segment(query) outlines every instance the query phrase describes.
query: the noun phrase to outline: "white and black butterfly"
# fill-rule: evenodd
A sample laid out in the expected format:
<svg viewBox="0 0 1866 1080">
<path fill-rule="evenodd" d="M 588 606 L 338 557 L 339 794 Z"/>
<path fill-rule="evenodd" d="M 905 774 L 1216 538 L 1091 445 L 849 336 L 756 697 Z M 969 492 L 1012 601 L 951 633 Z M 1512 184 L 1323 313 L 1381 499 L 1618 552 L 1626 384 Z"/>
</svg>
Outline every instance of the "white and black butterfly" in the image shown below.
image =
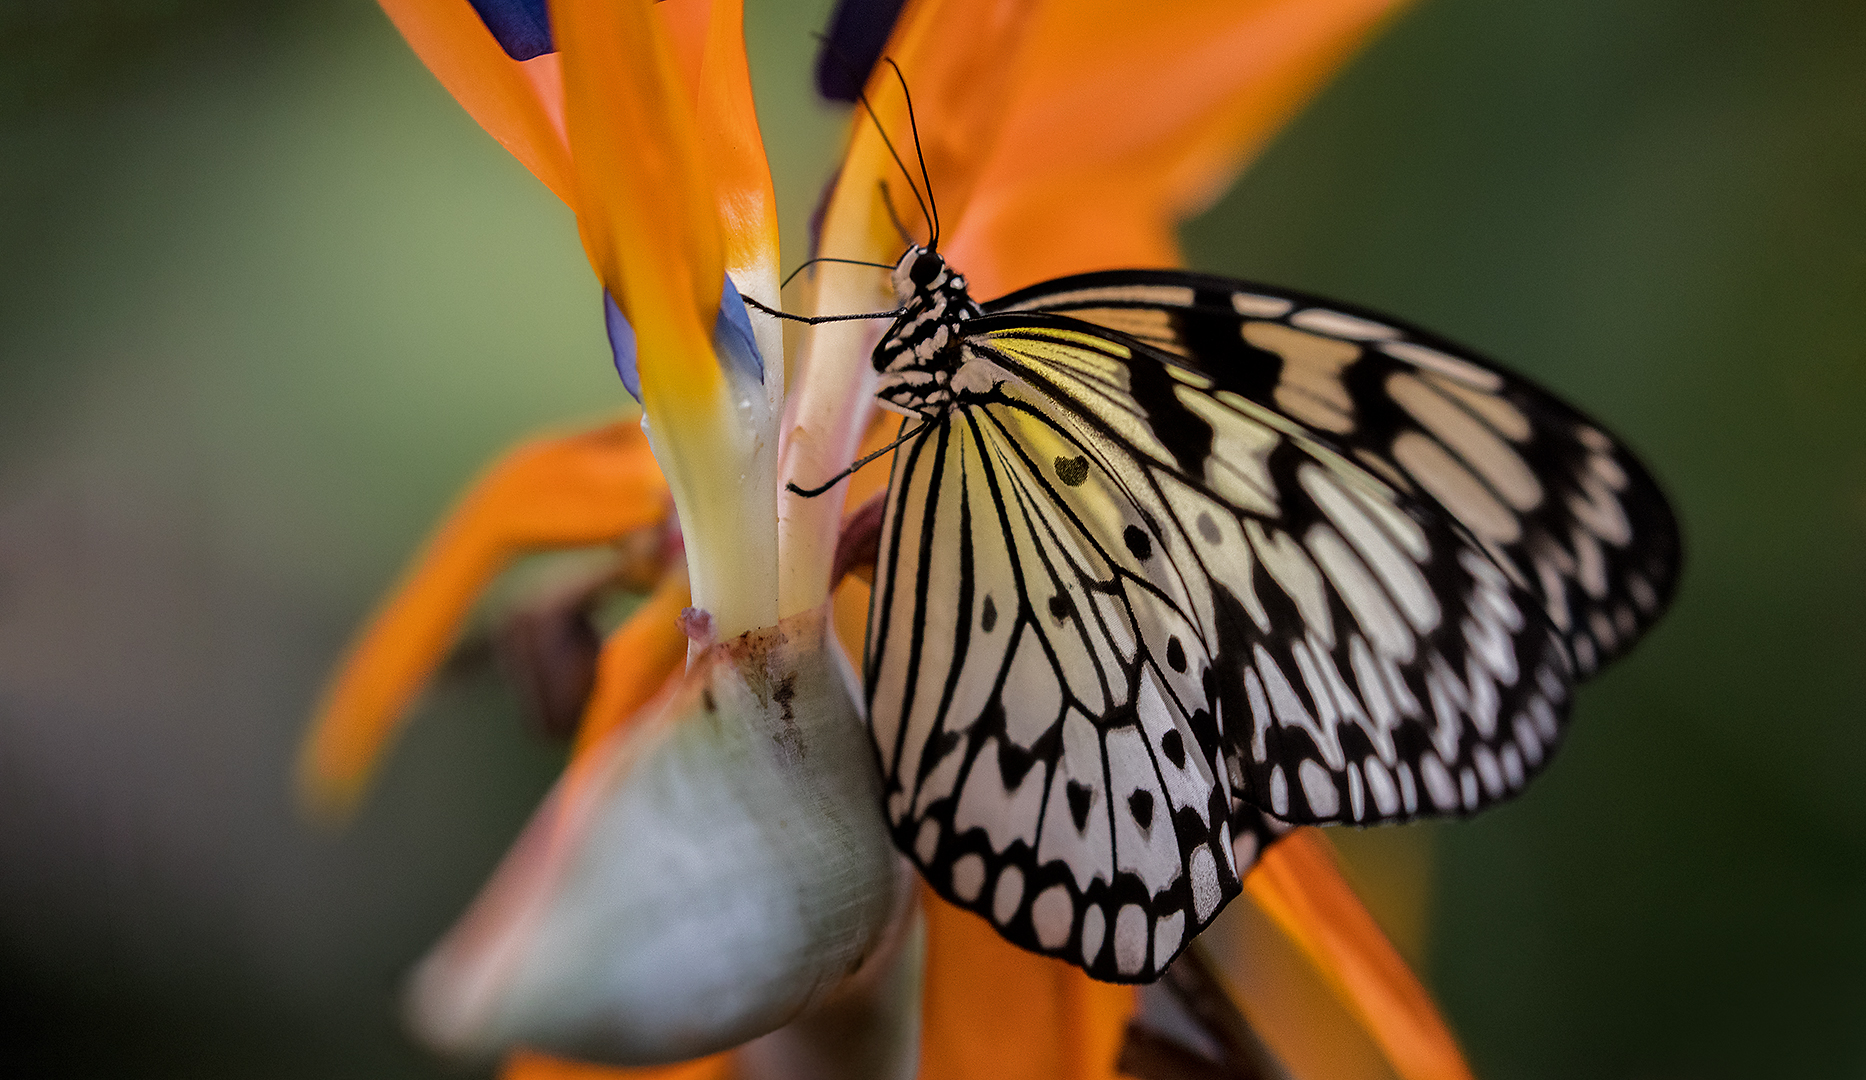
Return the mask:
<svg viewBox="0 0 1866 1080">
<path fill-rule="evenodd" d="M 907 414 L 886 497 L 864 663 L 867 701 L 893 837 L 941 895 L 988 918 L 1008 940 L 1118 982 L 1152 981 L 1236 893 L 1260 846 L 1288 823 L 1373 823 L 1475 811 L 1518 791 L 1561 741 L 1572 685 L 1627 649 L 1666 607 L 1681 559 L 1675 519 L 1649 474 L 1599 427 L 1545 391 L 1429 334 L 1344 306 L 1203 274 L 1122 270 L 1054 280 L 980 306 L 935 251 L 913 245 L 892 272 L 901 312 L 875 352 L 882 404 Z"/>
</svg>

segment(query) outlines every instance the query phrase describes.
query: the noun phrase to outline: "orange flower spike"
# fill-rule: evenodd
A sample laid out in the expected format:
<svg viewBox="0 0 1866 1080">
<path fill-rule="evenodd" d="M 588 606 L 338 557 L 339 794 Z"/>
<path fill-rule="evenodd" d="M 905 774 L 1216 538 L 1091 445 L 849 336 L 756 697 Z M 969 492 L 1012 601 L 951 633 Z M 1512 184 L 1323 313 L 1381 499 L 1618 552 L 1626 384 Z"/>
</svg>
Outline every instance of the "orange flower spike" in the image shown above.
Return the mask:
<svg viewBox="0 0 1866 1080">
<path fill-rule="evenodd" d="M 1303 827 L 1268 848 L 1244 882 L 1250 896 L 1312 961 L 1316 968 L 1382 1049 L 1401 1080 L 1472 1080 L 1472 1073 L 1430 998 L 1345 881 L 1326 842 L 1316 830 Z"/>
<path fill-rule="evenodd" d="M 548 54 L 523 62 L 509 58 L 467 0 L 380 0 L 385 11 L 426 66 L 475 120 L 568 205 L 576 207 L 564 127 L 563 96 L 557 56 Z"/>
<path fill-rule="evenodd" d="M 470 489 L 413 562 L 402 584 L 386 601 L 335 674 L 311 728 L 299 762 L 301 788 L 312 805 L 338 813 L 352 806 L 364 787 L 372 765 L 418 693 L 451 646 L 472 604 L 490 580 L 517 554 L 527 550 L 598 544 L 661 521 L 667 513 L 667 492 L 642 433 L 634 423 L 624 422 L 573 435 L 535 440 L 507 453 Z"/>
</svg>

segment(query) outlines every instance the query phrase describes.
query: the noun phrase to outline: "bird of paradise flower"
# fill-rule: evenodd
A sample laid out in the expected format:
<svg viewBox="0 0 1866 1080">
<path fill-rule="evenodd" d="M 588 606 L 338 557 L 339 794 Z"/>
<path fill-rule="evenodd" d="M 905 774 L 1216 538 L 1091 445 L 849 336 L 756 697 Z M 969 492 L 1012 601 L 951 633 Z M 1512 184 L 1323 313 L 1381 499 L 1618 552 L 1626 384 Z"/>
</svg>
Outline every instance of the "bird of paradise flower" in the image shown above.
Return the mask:
<svg viewBox="0 0 1866 1080">
<path fill-rule="evenodd" d="M 786 341 L 773 319 L 747 317 L 740 296 L 778 305 L 776 212 L 744 55 L 740 0 L 562 0 L 550 6 L 449 0 L 382 0 L 406 39 L 466 109 L 575 211 L 585 249 L 602 284 L 618 366 L 643 405 L 643 419 L 526 443 L 495 463 L 456 507 L 339 669 L 306 746 L 301 781 L 316 805 L 339 810 L 359 797 L 373 761 L 457 635 L 475 595 L 520 552 L 631 541 L 646 601 L 600 647 L 566 775 L 470 913 L 417 971 L 410 1006 L 416 1031 L 445 1050 L 486 1053 L 524 1044 L 609 1060 L 690 1064 L 617 1075 L 693 1078 L 750 1075 L 1105 1077 L 1116 1075 L 1137 993 L 1007 946 L 985 925 L 910 884 L 880 822 L 873 765 L 839 638 L 859 654 L 867 595 L 837 556 L 842 514 L 886 481 L 881 467 L 857 475 L 830 497 L 803 500 L 783 488 L 834 476 L 871 445 L 874 323 L 824 323 Z M 1114 3 L 913 0 L 886 45 L 913 87 L 926 162 L 948 227 L 943 250 L 985 296 L 1086 269 L 1180 263 L 1173 227 L 1209 200 L 1394 7 L 1396 0 L 1259 0 L 1136 10 Z M 1274 844 L 1246 880 L 1247 892 L 1299 946 L 1404 1078 L 1469 1075 L 1432 1004 L 1348 889 L 1311 829 Z M 898 168 L 882 132 L 907 130 L 906 100 L 876 84 L 874 123 L 856 123 L 817 238 L 823 252 L 854 260 L 893 259 L 900 236 L 881 191 Z M 803 307 L 812 314 L 883 310 L 892 302 L 880 274 L 827 264 L 806 280 Z M 520 1052 L 507 1076 L 585 1075 L 578 1065 Z"/>
</svg>

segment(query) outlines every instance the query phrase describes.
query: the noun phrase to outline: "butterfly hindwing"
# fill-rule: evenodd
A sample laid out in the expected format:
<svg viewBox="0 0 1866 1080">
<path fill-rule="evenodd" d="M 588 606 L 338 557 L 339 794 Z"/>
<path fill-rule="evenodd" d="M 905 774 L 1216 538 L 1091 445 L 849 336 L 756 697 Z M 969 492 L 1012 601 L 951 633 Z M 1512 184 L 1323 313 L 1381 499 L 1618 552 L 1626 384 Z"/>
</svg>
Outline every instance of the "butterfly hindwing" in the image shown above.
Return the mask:
<svg viewBox="0 0 1866 1080">
<path fill-rule="evenodd" d="M 1056 494 L 1070 480 L 1087 490 L 1085 456 L 1029 402 L 1003 397 L 951 415 L 900 448 L 880 548 L 866 672 L 890 825 L 940 894 L 989 918 L 1013 942 L 1072 961 L 1101 978 L 1150 981 L 1240 888 L 1228 827 L 1233 797 L 1213 716 L 1195 714 L 1176 674 L 1151 664 L 1129 605 L 1132 583 L 1121 580 L 1101 539 L 1107 517 L 1125 512 L 1117 498 L 1070 506 Z"/>
</svg>

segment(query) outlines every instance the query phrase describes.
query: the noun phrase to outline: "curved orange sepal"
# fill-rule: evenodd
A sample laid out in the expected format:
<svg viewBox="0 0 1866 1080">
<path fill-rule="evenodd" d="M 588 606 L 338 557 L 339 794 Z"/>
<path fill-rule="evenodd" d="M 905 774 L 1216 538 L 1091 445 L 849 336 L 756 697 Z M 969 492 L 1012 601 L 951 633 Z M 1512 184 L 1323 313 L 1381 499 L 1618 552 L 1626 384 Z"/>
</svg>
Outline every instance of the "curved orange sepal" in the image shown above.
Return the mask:
<svg viewBox="0 0 1866 1080">
<path fill-rule="evenodd" d="M 927 919 L 927 956 L 923 1005 L 921 1080 L 970 1080 L 979 1076 L 1001 1080 L 1111 1080 L 1126 1025 L 1135 1008 L 1134 988 L 1095 981 L 1073 966 L 1021 950 L 1004 941 L 988 922 L 945 901 L 923 886 L 920 891 Z"/>
<path fill-rule="evenodd" d="M 426 66 L 478 123 L 572 208 L 576 208 L 564 124 L 563 88 L 557 57 L 552 53 L 520 63 L 506 55 L 467 0 L 381 0 L 381 6 Z"/>
<path fill-rule="evenodd" d="M 1472 1073 L 1433 1002 L 1341 875 L 1329 845 L 1316 830 L 1303 827 L 1269 847 L 1244 881 L 1249 896 L 1308 957 L 1342 1002 L 1380 1046 L 1401 1080 L 1472 1080 Z"/>
<path fill-rule="evenodd" d="M 642 432 L 634 421 L 624 421 L 584 433 L 536 440 L 517 447 L 498 462 L 469 490 L 414 561 L 400 586 L 385 602 L 334 676 L 303 748 L 299 766 L 301 789 L 314 806 L 331 812 L 347 809 L 361 793 L 371 765 L 419 690 L 446 655 L 472 605 L 487 584 L 514 556 L 527 550 L 599 544 L 662 521 L 668 513 L 667 490 Z"/>
</svg>

